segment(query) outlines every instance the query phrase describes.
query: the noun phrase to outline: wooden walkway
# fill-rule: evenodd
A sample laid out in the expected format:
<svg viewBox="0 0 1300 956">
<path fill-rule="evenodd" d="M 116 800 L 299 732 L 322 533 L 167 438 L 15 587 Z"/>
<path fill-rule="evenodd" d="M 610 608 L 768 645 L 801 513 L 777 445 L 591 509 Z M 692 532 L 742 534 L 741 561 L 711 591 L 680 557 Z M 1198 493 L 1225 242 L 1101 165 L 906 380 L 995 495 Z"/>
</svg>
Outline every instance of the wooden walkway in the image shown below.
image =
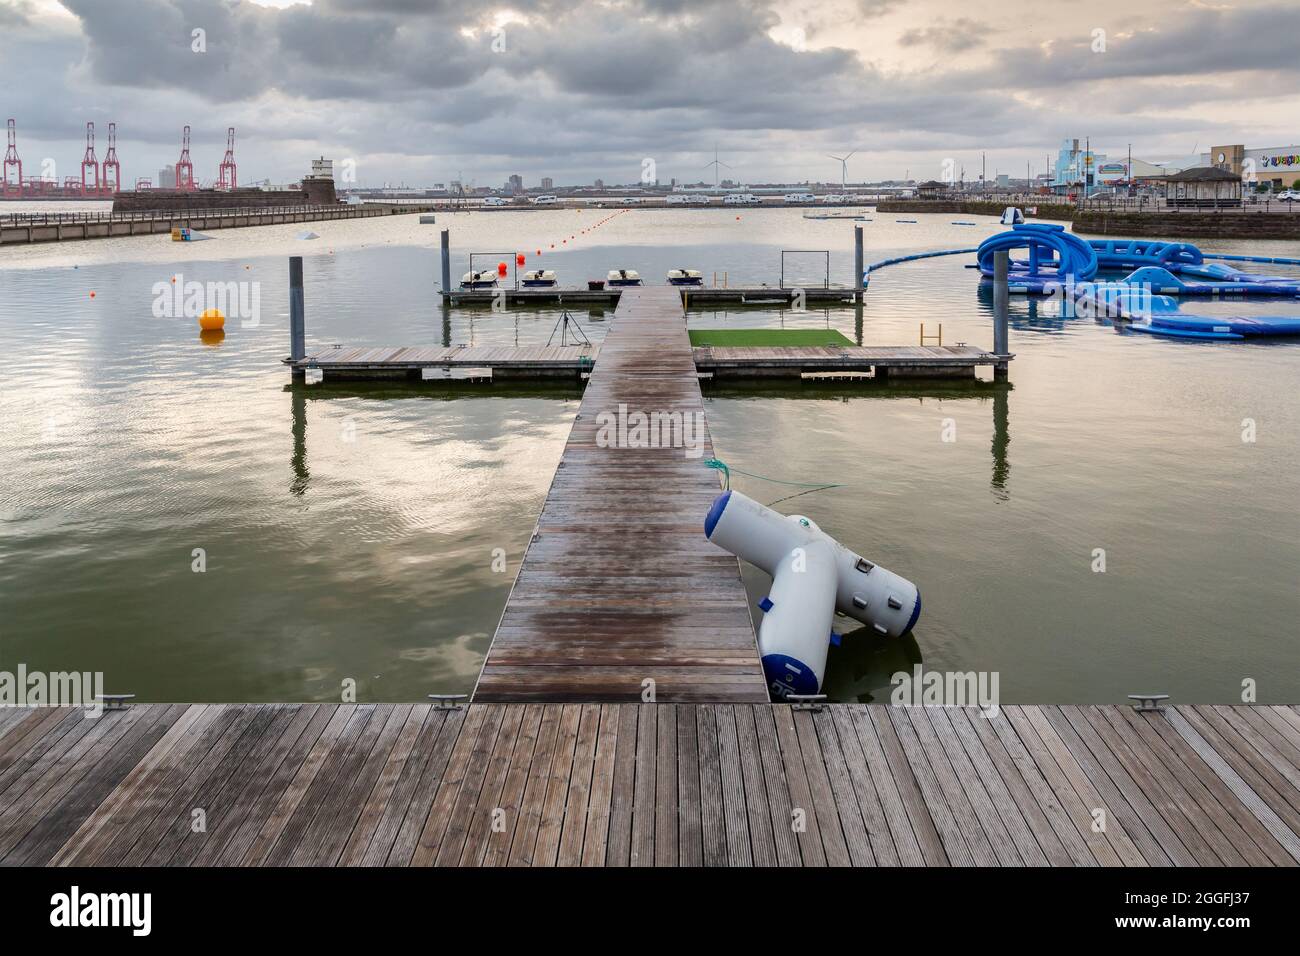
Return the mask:
<svg viewBox="0 0 1300 956">
<path fill-rule="evenodd" d="M 640 701 L 652 680 L 657 701 L 766 702 L 768 695 L 738 561 L 705 539 L 702 522 L 720 489 L 719 475 L 702 464 L 713 452 L 679 295 L 671 287 L 625 289 L 612 326 L 604 340 L 545 503 L 479 677 L 474 697 L 478 701 Z M 621 406 L 628 414 L 679 414 L 698 424 L 700 444 L 693 458 L 684 447 L 627 448 L 598 446 L 601 414 L 617 415 Z"/>
<path fill-rule="evenodd" d="M 697 369 L 721 377 L 784 375 L 798 376 L 804 373 L 849 372 L 874 371 L 877 377 L 919 376 L 930 377 L 949 375 L 973 377 L 976 365 L 1005 369 L 1012 356 L 999 356 L 979 347 L 961 346 L 819 346 L 777 347 L 703 347 L 694 349 L 694 358 Z"/>
<path fill-rule="evenodd" d="M 912 375 L 924 377 L 973 376 L 976 365 L 1004 368 L 1012 356 L 999 356 L 973 346 L 876 346 L 688 347 L 688 355 L 697 371 L 719 377 L 799 376 L 804 373 L 873 372 L 879 377 Z M 402 346 L 326 347 L 296 362 L 287 362 L 294 370 L 319 369 L 325 378 L 337 379 L 417 377 L 423 369 L 490 369 L 494 377 L 577 377 L 592 372 L 603 345 L 527 347 L 496 346 L 412 347 Z M 625 315 L 631 308 L 631 302 L 618 312 Z"/>
<path fill-rule="evenodd" d="M 815 713 L 778 705 L 593 704 L 482 704 L 447 712 L 422 704 L 138 705 L 91 720 L 74 709 L 0 709 L 0 865 L 558 865 L 1023 865 L 1096 866 L 1295 865 L 1300 858 L 1300 710 L 1295 707 L 1186 706 L 1139 714 L 1126 707 L 1008 707 L 991 720 L 970 709 L 832 704 Z"/>
</svg>

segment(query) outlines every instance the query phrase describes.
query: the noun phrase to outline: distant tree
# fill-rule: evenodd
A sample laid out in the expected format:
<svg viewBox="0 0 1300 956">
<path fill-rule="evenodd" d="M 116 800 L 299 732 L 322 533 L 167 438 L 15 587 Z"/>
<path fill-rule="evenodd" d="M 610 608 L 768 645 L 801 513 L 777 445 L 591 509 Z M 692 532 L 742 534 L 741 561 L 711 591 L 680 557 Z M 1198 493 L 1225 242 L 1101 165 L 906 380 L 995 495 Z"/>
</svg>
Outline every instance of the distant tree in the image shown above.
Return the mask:
<svg viewBox="0 0 1300 956">
<path fill-rule="evenodd" d="M 1296 179 L 1292 185 L 1292 189 L 1300 190 L 1300 179 Z"/>
</svg>

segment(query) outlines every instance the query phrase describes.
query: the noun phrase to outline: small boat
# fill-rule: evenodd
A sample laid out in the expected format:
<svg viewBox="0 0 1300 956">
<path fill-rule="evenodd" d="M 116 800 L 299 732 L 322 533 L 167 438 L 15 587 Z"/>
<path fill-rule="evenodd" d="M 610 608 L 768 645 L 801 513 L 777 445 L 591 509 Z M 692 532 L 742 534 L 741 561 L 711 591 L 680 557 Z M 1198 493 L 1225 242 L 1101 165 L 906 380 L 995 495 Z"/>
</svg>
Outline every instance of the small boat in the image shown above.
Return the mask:
<svg viewBox="0 0 1300 956">
<path fill-rule="evenodd" d="M 497 284 L 497 274 L 495 270 L 489 270 L 466 272 L 462 278 L 461 288 L 470 290 L 495 288 Z"/>
<path fill-rule="evenodd" d="M 607 274 L 607 283 L 612 287 L 617 287 L 640 286 L 643 284 L 638 272 L 634 270 L 622 269 L 610 270 Z"/>
<path fill-rule="evenodd" d="M 525 272 L 521 279 L 521 285 L 526 288 L 548 288 L 557 286 L 557 280 L 555 271 L 538 269 Z"/>
<path fill-rule="evenodd" d="M 436 216 L 433 214 L 421 214 L 419 217 L 419 224 L 436 224 Z"/>
<path fill-rule="evenodd" d="M 702 274 L 699 270 L 685 269 L 674 269 L 667 272 L 667 279 L 669 284 L 677 286 L 703 286 Z"/>
</svg>

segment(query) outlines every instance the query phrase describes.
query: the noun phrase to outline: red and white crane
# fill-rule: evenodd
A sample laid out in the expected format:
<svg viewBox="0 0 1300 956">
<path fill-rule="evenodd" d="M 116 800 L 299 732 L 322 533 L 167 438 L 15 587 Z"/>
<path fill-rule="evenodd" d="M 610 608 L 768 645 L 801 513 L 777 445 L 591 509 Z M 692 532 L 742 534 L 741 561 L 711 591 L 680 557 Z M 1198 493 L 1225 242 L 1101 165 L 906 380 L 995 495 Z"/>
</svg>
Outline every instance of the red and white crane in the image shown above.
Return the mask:
<svg viewBox="0 0 1300 956">
<path fill-rule="evenodd" d="M 121 170 L 116 151 L 116 123 L 111 121 L 108 125 L 108 142 L 107 151 L 101 167 L 101 177 L 100 192 L 104 195 L 111 196 L 122 188 Z"/>
<path fill-rule="evenodd" d="M 222 161 L 219 165 L 219 174 L 216 188 L 220 190 L 234 190 L 237 185 L 237 168 L 234 156 L 234 145 L 235 131 L 234 127 L 229 127 L 227 133 L 227 147 Z"/>
<path fill-rule="evenodd" d="M 81 192 L 83 196 L 91 195 L 99 193 L 101 188 L 101 176 L 99 163 L 95 153 L 95 131 L 93 122 L 88 122 L 86 128 L 86 151 L 81 164 Z M 87 181 L 87 171 L 91 172 L 91 183 Z"/>
<path fill-rule="evenodd" d="M 2 194 L 7 197 L 12 196 L 21 196 L 23 189 L 22 164 L 16 149 L 16 133 L 15 120 L 11 117 L 7 122 L 7 148 L 3 162 L 3 189 Z M 10 174 L 11 167 L 16 170 L 16 181 L 11 181 Z"/>
<path fill-rule="evenodd" d="M 193 167 L 190 155 L 190 125 L 183 126 L 181 153 L 175 168 L 175 188 L 179 190 L 192 190 L 196 188 L 193 175 Z"/>
</svg>

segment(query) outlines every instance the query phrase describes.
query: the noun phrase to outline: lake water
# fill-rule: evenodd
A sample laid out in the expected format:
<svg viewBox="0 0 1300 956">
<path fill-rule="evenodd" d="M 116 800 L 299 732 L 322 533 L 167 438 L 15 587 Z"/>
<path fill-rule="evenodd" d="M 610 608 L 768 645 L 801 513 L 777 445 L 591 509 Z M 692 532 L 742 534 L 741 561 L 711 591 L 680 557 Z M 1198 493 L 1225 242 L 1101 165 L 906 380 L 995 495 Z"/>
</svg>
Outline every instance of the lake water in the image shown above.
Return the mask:
<svg viewBox="0 0 1300 956">
<path fill-rule="evenodd" d="M 104 670 L 108 689 L 150 700 L 330 700 L 349 677 L 363 700 L 397 701 L 471 689 L 579 403 L 578 387 L 287 388 L 287 256 L 305 255 L 308 344 L 545 344 L 558 311 L 441 310 L 436 295 L 439 228 L 451 228 L 455 275 L 517 248 L 570 285 L 624 266 L 657 283 L 668 268 L 692 267 L 735 285 L 778 282 L 782 249 L 827 251 L 786 256 L 787 282 L 851 281 L 853 224 L 777 210 L 507 211 L 439 216 L 439 226 L 420 226 L 415 216 L 232 230 L 186 245 L 151 236 L 0 251 L 0 457 L 0 668 Z M 807 515 L 853 549 L 919 583 L 925 607 L 914 635 L 899 642 L 852 635 L 830 658 L 826 689 L 835 699 L 885 700 L 895 669 L 997 670 L 1003 702 L 1111 702 L 1131 692 L 1170 692 L 1176 701 L 1237 701 L 1248 678 L 1264 702 L 1300 700 L 1300 515 L 1300 345 L 1162 341 L 1013 301 L 1011 387 L 705 387 L 706 408 L 719 456 L 735 468 L 786 481 L 840 484 L 776 504 Z M 868 344 L 915 344 L 922 321 L 946 343 L 991 344 L 991 309 L 963 255 L 893 267 L 875 275 L 863 310 L 691 312 L 691 327 L 832 327 Z M 156 317 L 154 301 L 175 275 L 183 282 L 257 282 L 257 323 L 231 320 L 220 343 L 201 341 L 194 319 Z M 869 261 L 925 249 L 970 247 L 1000 227 L 986 217 L 910 216 L 875 213 L 865 227 Z M 1300 257 L 1300 243 L 1203 242 L 1205 250 Z M 768 503 L 803 489 L 736 475 L 734 486 Z M 1221 314 L 1296 310 L 1296 303 L 1211 303 L 1194 309 Z M 574 315 L 593 342 L 602 336 L 611 313 L 583 308 Z M 762 574 L 744 569 L 753 599 L 767 593 Z M 492 569 L 495 548 L 509 556 L 505 574 Z"/>
</svg>

